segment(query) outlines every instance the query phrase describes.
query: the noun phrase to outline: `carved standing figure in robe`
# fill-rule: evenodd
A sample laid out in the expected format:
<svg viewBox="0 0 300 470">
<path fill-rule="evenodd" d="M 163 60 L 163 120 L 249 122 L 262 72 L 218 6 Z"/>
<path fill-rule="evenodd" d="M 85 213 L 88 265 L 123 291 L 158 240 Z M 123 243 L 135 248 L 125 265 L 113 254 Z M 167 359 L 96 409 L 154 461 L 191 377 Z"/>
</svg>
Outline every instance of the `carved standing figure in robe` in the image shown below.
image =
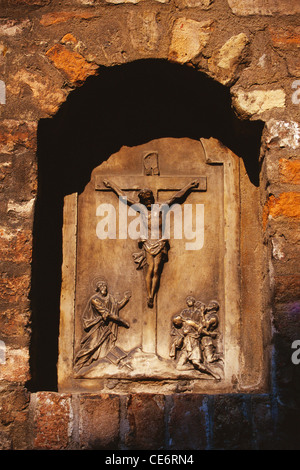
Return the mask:
<svg viewBox="0 0 300 470">
<path fill-rule="evenodd" d="M 84 366 L 89 366 L 92 362 L 105 357 L 114 346 L 117 339 L 118 327 L 122 326 L 129 329 L 129 324 L 119 316 L 119 312 L 127 303 L 131 296 L 130 292 L 125 292 L 124 297 L 121 301 L 117 301 L 108 291 L 107 285 L 105 281 L 101 281 L 97 283 L 96 292 L 89 300 L 82 317 L 84 332 L 81 342 L 81 346 L 75 358 L 75 367 L 78 369 Z"/>
</svg>

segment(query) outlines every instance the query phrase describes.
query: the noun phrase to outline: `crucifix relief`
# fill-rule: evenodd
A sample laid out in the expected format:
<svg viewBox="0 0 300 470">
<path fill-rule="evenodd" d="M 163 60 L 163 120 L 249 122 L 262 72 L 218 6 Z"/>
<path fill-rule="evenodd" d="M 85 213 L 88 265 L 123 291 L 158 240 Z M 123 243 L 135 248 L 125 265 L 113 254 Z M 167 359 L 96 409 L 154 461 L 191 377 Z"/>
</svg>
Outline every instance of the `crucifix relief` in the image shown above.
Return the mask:
<svg viewBox="0 0 300 470">
<path fill-rule="evenodd" d="M 158 291 L 164 263 L 168 260 L 169 242 L 169 233 L 167 233 L 166 218 L 173 205 L 181 205 L 191 191 L 206 191 L 206 177 L 199 176 L 193 181 L 191 177 L 177 176 L 159 176 L 159 156 L 157 152 L 149 152 L 143 158 L 145 176 L 137 176 L 126 175 L 126 177 L 115 176 L 112 182 L 97 175 L 95 189 L 99 191 L 106 189 L 111 190 L 118 196 L 121 203 L 126 204 L 140 215 L 140 236 L 138 244 L 142 251 L 132 254 L 138 269 L 143 269 L 145 273 L 147 303 L 143 310 L 143 320 L 142 351 L 155 353 L 157 349 L 157 336 L 156 332 L 157 326 L 157 307 L 154 301 Z M 175 192 L 171 197 L 162 202 L 157 202 L 160 192 L 165 193 L 169 191 Z M 128 191 L 134 191 L 137 197 L 125 196 Z M 155 309 L 152 313 L 147 309 Z M 127 262 L 130 262 L 129 256 Z"/>
<path fill-rule="evenodd" d="M 89 182 L 81 194 L 69 196 L 65 210 L 65 238 L 74 240 L 74 244 L 65 243 L 66 263 L 63 272 L 72 271 L 73 281 L 65 274 L 67 285 L 62 291 L 62 312 L 70 311 L 68 332 L 63 338 L 61 349 L 66 351 L 60 367 L 62 376 L 68 363 L 72 384 L 80 389 L 95 390 L 103 385 L 103 381 L 113 379 L 118 386 L 130 387 L 137 384 L 156 383 L 176 391 L 177 381 L 195 381 L 199 390 L 206 390 L 207 384 L 231 383 L 224 375 L 229 363 L 231 376 L 238 370 L 236 319 L 238 314 L 240 284 L 237 275 L 239 263 L 238 221 L 239 215 L 238 180 L 233 177 L 234 159 L 218 144 L 211 146 L 207 152 L 202 141 L 166 138 L 157 140 L 135 147 L 125 147 L 94 169 Z"/>
<path fill-rule="evenodd" d="M 138 194 L 139 200 L 127 198 L 123 190 L 119 188 L 116 184 L 107 180 L 102 181 L 108 189 L 112 189 L 120 198 L 124 198 L 129 206 L 134 207 L 137 211 L 141 211 L 142 235 L 140 242 L 144 250 L 141 261 L 138 255 L 134 256 L 140 266 L 144 261 L 147 265 L 146 278 L 147 300 L 147 304 L 149 308 L 153 308 L 154 297 L 158 290 L 160 277 L 164 263 L 167 257 L 168 247 L 168 238 L 164 231 L 163 217 L 173 205 L 181 203 L 183 199 L 189 191 L 198 187 L 199 181 L 195 180 L 189 183 L 172 197 L 163 203 L 157 204 L 152 189 L 143 188 Z M 168 186 L 170 186 L 170 181 L 162 181 Z M 177 186 L 174 180 L 172 186 Z M 165 190 L 171 189 L 165 186 Z M 156 193 L 158 184 L 156 182 Z"/>
</svg>

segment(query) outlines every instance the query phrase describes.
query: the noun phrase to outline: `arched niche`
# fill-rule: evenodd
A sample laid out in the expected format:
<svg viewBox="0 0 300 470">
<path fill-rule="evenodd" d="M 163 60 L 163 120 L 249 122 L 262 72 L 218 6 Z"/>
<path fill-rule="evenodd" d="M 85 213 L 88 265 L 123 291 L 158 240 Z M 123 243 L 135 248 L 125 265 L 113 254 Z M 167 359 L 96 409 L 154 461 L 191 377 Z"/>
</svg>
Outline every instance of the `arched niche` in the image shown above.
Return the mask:
<svg viewBox="0 0 300 470">
<path fill-rule="evenodd" d="M 262 272 L 261 262 L 262 256 L 257 247 L 253 257 L 254 246 L 260 247 L 259 196 L 259 155 L 262 126 L 260 122 L 239 121 L 232 108 L 229 90 L 206 76 L 188 67 L 157 60 L 144 60 L 129 64 L 103 69 L 98 76 L 88 78 L 84 85 L 72 92 L 54 117 L 40 121 L 38 134 L 39 191 L 37 200 L 35 221 L 33 271 L 33 330 L 34 334 L 32 364 L 35 379 L 33 387 L 37 389 L 56 389 L 60 308 L 61 282 L 63 259 L 62 236 L 64 199 L 73 194 L 82 195 L 90 179 L 92 171 L 125 146 L 135 147 L 160 138 L 187 139 L 205 142 L 208 147 L 217 139 L 219 148 L 224 147 L 224 153 L 234 155 L 239 192 L 238 199 L 244 199 L 241 209 L 244 215 L 240 219 L 239 251 L 243 245 L 246 261 L 239 268 L 239 279 L 243 287 L 240 297 L 239 324 L 239 344 L 243 337 L 244 349 L 235 360 L 240 364 L 237 368 L 240 377 L 231 377 L 231 390 L 238 388 L 258 389 L 264 385 L 262 341 L 263 331 L 260 293 L 251 294 L 249 287 L 259 289 Z M 252 355 L 253 337 L 245 334 L 249 326 L 256 329 L 256 355 Z M 256 309 L 255 317 L 244 312 Z"/>
</svg>

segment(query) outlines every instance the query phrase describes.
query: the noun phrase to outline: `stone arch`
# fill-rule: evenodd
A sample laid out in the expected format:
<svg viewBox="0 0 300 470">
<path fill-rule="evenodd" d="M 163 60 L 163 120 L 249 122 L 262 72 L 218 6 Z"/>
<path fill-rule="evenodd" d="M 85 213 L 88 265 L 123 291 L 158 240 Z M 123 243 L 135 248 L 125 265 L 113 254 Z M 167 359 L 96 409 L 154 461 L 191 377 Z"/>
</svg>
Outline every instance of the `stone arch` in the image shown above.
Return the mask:
<svg viewBox="0 0 300 470">
<path fill-rule="evenodd" d="M 61 247 L 61 236 L 63 201 L 64 196 L 75 191 L 80 193 L 89 179 L 92 169 L 124 145 L 133 146 L 160 137 L 189 137 L 194 139 L 215 137 L 243 159 L 253 185 L 258 186 L 259 170 L 258 160 L 262 127 L 260 122 L 240 121 L 231 107 L 230 90 L 207 75 L 187 66 L 164 60 L 147 59 L 112 67 L 103 68 L 75 86 L 56 114 L 40 121 L 38 128 L 38 170 L 39 190 L 37 198 L 34 229 L 33 270 L 32 284 L 33 312 L 33 336 L 31 357 L 33 373 L 32 388 L 37 390 L 46 389 L 56 389 L 56 373 L 62 252 Z M 43 371 L 46 362 L 48 371 Z"/>
</svg>

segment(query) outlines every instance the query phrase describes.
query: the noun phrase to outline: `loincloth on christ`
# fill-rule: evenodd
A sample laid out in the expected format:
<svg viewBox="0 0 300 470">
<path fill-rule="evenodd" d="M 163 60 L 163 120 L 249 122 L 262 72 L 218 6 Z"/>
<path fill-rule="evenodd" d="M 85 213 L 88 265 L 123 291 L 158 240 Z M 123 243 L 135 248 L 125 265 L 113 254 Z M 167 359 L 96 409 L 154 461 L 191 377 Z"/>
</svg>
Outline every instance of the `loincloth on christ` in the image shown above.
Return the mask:
<svg viewBox="0 0 300 470">
<path fill-rule="evenodd" d="M 162 253 L 163 257 L 162 258 L 164 262 L 168 261 L 168 257 L 169 243 L 167 239 L 151 240 L 139 240 L 139 247 L 141 247 L 144 249 L 142 251 L 137 253 L 133 253 L 133 257 L 134 261 L 137 265 L 137 269 L 141 269 L 147 264 L 146 257 L 146 253 L 148 253 L 154 257 L 161 253 Z"/>
</svg>

